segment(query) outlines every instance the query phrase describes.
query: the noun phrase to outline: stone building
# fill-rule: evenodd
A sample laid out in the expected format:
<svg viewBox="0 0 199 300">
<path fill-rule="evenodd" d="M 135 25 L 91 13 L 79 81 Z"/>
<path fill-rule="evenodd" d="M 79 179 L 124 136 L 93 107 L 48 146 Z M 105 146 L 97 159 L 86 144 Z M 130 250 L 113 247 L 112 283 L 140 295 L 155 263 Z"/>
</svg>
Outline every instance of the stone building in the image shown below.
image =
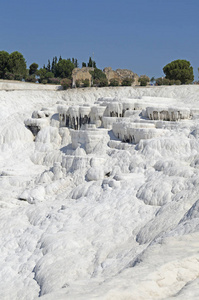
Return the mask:
<svg viewBox="0 0 199 300">
<path fill-rule="evenodd" d="M 88 79 L 91 87 L 91 83 L 92 77 L 90 73 L 90 71 L 94 71 L 94 68 L 90 67 L 83 67 L 80 69 L 81 68 L 77 68 L 73 69 L 72 74 L 72 87 L 76 87 L 76 81 L 78 80 L 80 83 L 80 85 L 83 85 L 83 81 L 86 79 Z"/>
<path fill-rule="evenodd" d="M 106 68 L 104 68 L 103 72 L 105 73 L 109 83 L 111 79 L 116 79 L 120 82 L 118 83 L 121 84 L 124 78 L 130 78 L 134 79 L 134 81 L 132 85 L 139 85 L 138 78 L 139 80 L 139 76 L 135 73 L 130 70 L 126 69 L 117 69 L 116 71 L 112 70 L 111 66 Z"/>
<path fill-rule="evenodd" d="M 126 69 L 118 69 L 115 71 L 110 67 L 106 67 L 103 71 L 105 74 L 108 80 L 108 82 L 109 84 L 111 79 L 116 79 L 120 82 L 118 83 L 121 84 L 124 78 L 130 78 L 134 79 L 134 82 L 132 84 L 133 86 L 138 85 L 140 85 L 138 81 L 139 77 L 138 75 L 130 70 Z M 75 68 L 72 73 L 72 87 L 76 87 L 76 81 L 78 80 L 80 84 L 80 86 L 83 85 L 83 81 L 86 79 L 88 79 L 91 87 L 92 79 L 92 77 L 90 73 L 90 71 L 94 71 L 94 68 L 88 67 L 82 67 L 81 69 L 79 68 Z"/>
</svg>

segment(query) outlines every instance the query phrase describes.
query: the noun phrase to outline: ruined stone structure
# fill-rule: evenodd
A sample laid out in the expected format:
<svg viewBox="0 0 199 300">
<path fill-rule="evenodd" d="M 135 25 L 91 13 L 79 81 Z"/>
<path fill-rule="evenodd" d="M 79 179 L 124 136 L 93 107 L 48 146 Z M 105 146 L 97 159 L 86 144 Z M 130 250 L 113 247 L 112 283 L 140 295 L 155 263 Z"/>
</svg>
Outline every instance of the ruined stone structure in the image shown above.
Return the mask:
<svg viewBox="0 0 199 300">
<path fill-rule="evenodd" d="M 138 75 L 130 70 L 124 69 L 118 69 L 115 71 L 110 67 L 106 67 L 108 68 L 104 68 L 103 72 L 104 72 L 108 80 L 108 82 L 109 84 L 111 79 L 115 79 L 118 80 L 119 84 L 121 84 L 124 78 L 130 78 L 134 79 L 134 82 L 132 84 L 133 86 L 138 85 L 140 85 L 138 81 L 139 77 Z M 94 70 L 94 68 L 88 67 L 87 67 L 80 68 L 75 68 L 72 73 L 72 87 L 76 87 L 76 83 L 77 79 L 80 83 L 80 86 L 83 86 L 83 81 L 86 79 L 88 79 L 91 87 L 92 79 L 91 73 L 89 72 Z"/>
<path fill-rule="evenodd" d="M 90 71 L 94 71 L 94 68 L 88 67 L 84 67 L 82 68 L 77 68 L 73 69 L 72 76 L 72 87 L 76 87 L 76 82 L 77 80 L 80 81 L 80 85 L 83 85 L 83 81 L 86 79 L 88 79 L 91 87 L 91 83 L 92 77 L 90 73 Z"/>
<path fill-rule="evenodd" d="M 139 76 L 135 73 L 130 70 L 124 69 L 117 69 L 116 71 L 112 70 L 112 68 L 110 67 L 104 68 L 104 73 L 105 73 L 109 83 L 111 79 L 116 79 L 120 82 L 118 83 L 121 84 L 124 78 L 130 78 L 134 79 L 134 81 L 132 85 L 139 85 L 138 78 L 139 80 Z"/>
</svg>

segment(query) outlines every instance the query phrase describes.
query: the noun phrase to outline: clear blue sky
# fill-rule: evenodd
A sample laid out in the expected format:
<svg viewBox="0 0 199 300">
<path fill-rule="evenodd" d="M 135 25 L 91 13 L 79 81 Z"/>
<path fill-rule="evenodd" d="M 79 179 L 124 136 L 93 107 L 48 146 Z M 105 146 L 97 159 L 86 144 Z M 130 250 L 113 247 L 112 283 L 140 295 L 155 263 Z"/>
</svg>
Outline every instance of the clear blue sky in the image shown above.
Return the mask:
<svg viewBox="0 0 199 300">
<path fill-rule="evenodd" d="M 0 18 L 0 50 L 4 50 L 10 53 L 17 50 L 24 55 L 28 66 L 35 61 L 41 67 L 47 63 L 48 59 L 52 60 L 53 56 L 62 56 L 62 58 L 69 58 L 76 57 L 81 66 L 82 61 L 88 62 L 88 58 L 94 53 L 94 58 L 99 68 L 111 66 L 114 70 L 118 68 L 125 68 L 130 69 L 139 75 L 145 74 L 151 77 L 159 77 L 163 75 L 162 67 L 173 60 L 182 59 L 189 60 L 194 69 L 195 79 L 198 79 L 199 55 L 199 0 L 106 0 L 33 0 L 9 0 L 1 1 Z"/>
</svg>

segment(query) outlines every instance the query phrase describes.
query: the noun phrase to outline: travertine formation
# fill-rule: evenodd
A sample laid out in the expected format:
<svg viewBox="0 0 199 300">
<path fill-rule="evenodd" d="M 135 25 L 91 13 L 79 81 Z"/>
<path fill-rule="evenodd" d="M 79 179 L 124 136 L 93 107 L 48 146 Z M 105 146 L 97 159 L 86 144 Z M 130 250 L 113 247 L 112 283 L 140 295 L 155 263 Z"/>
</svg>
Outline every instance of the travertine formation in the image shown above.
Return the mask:
<svg viewBox="0 0 199 300">
<path fill-rule="evenodd" d="M 158 104 L 151 106 L 152 102 L 156 102 L 157 99 L 150 97 L 144 97 L 140 99 L 133 99 L 127 98 L 119 99 L 115 98 L 103 97 L 98 99 L 98 101 L 91 106 L 87 105 L 76 105 L 72 106 L 62 105 L 58 105 L 57 109 L 59 117 L 60 128 L 69 128 L 71 137 L 72 147 L 74 150 L 80 146 L 83 147 L 88 154 L 93 152 L 102 145 L 105 140 L 106 144 L 110 138 L 107 133 L 108 131 L 112 131 L 113 135 L 120 141 L 135 144 L 139 143 L 140 140 L 145 139 L 151 139 L 166 134 L 168 129 L 170 130 L 175 127 L 176 122 L 190 119 L 193 115 L 198 113 L 198 110 L 191 110 L 180 105 L 179 107 L 165 106 Z M 49 124 L 48 118 L 51 114 L 51 112 L 45 111 L 37 111 L 33 112 L 32 118 L 25 121 L 26 126 L 32 131 L 35 136 L 41 129 Z M 172 98 L 167 101 L 172 103 Z"/>
<path fill-rule="evenodd" d="M 181 109 L 173 107 L 147 107 L 146 110 L 148 118 L 152 120 L 157 120 L 172 121 L 176 121 L 184 119 L 189 119 L 190 117 L 190 109 L 186 109 L 181 108 Z"/>
<path fill-rule="evenodd" d="M 35 299 L 39 297 L 50 300 L 59 299 L 167 299 L 197 299 L 199 260 L 198 246 L 199 232 L 199 153 L 199 86 L 193 85 L 143 88 L 110 88 L 72 89 L 65 92 L 17 91 L 1 91 L 0 130 L 1 155 L 0 160 L 0 203 L 1 249 L 0 262 L 2 278 L 7 278 L 1 282 L 1 299 Z M 35 127 L 39 130 L 34 137 L 24 124 L 24 118 L 28 118 L 26 125 Z"/>
<path fill-rule="evenodd" d="M 94 137 L 99 141 L 102 139 L 104 134 L 103 129 L 111 130 L 116 138 L 123 142 L 133 143 L 137 143 L 142 139 L 150 139 L 165 134 L 167 130 L 175 127 L 175 122 L 183 120 L 187 120 L 191 118 L 193 114 L 190 110 L 182 107 L 176 108 L 172 107 L 151 106 L 152 99 L 146 97 L 142 99 L 131 99 L 99 98 L 97 102 L 92 106 L 58 106 L 59 119 L 61 127 L 67 127 L 72 129 L 71 133 L 72 143 L 73 147 L 77 147 L 78 143 L 84 146 L 85 141 Z M 173 99 L 169 99 L 171 103 Z M 103 134 L 100 135 L 100 130 Z M 86 152 L 90 153 L 90 150 Z"/>
</svg>

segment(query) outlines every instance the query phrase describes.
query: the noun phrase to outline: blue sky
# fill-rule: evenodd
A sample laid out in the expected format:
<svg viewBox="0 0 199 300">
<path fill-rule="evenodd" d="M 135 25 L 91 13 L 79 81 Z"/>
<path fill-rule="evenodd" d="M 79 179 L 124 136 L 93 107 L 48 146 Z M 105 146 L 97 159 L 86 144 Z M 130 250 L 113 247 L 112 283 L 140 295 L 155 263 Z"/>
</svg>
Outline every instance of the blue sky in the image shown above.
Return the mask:
<svg viewBox="0 0 199 300">
<path fill-rule="evenodd" d="M 52 60 L 53 56 L 62 56 L 62 58 L 69 58 L 76 57 L 81 66 L 82 61 L 88 62 L 88 58 L 94 53 L 94 58 L 99 68 L 111 66 L 114 70 L 118 68 L 125 68 L 130 69 L 139 75 L 145 74 L 156 78 L 163 75 L 162 67 L 173 60 L 182 59 L 189 60 L 194 69 L 195 79 L 198 80 L 199 54 L 199 0 L 193 0 L 123 0 L 78 0 L 74 1 L 62 0 L 28 0 L 9 0 L 1 1 L 0 18 L 0 49 L 8 52 L 19 51 L 24 55 L 28 66 L 35 61 L 41 67 L 47 63 L 48 59 Z"/>
</svg>

